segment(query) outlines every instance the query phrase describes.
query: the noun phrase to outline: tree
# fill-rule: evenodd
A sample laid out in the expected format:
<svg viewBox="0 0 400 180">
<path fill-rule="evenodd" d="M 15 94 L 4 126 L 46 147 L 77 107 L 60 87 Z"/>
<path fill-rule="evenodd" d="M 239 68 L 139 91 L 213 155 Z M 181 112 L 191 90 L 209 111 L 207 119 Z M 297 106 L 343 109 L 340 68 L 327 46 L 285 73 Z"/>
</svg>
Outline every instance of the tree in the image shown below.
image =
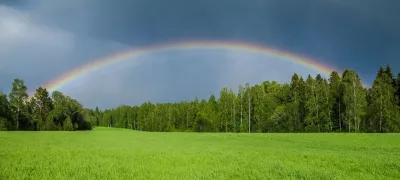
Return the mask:
<svg viewBox="0 0 400 180">
<path fill-rule="evenodd" d="M 343 88 L 343 103 L 345 107 L 344 118 L 349 132 L 353 131 L 358 133 L 360 130 L 360 126 L 366 113 L 366 105 L 367 107 L 366 94 L 365 90 L 362 86 L 361 80 L 358 75 L 354 70 L 345 70 L 343 74 L 343 78 L 342 82 Z"/>
<path fill-rule="evenodd" d="M 329 84 L 329 92 L 330 90 L 329 97 L 329 103 L 331 115 L 330 117 L 332 122 L 332 129 L 339 129 L 339 131 L 342 131 L 342 125 L 343 123 L 341 119 L 341 115 L 343 111 L 342 108 L 343 108 L 342 103 L 342 98 L 341 79 L 338 72 L 334 71 L 330 73 Z"/>
<path fill-rule="evenodd" d="M 49 94 L 45 88 L 39 87 L 36 91 L 35 95 L 34 96 L 31 100 L 33 107 L 33 116 L 36 127 L 37 130 L 41 130 L 44 126 L 46 122 L 47 119 L 48 121 L 48 115 L 53 108 L 52 100 L 49 96 Z M 52 125 L 51 124 L 53 120 L 54 119 L 50 118 L 48 125 Z"/>
<path fill-rule="evenodd" d="M 398 107 L 399 105 L 400 107 L 400 74 L 399 72 L 395 81 L 395 95 Z"/>
<path fill-rule="evenodd" d="M 116 108 L 101 110 L 97 107 L 93 109 L 86 108 L 76 100 L 57 91 L 53 92 L 50 98 L 46 89 L 39 87 L 33 97 L 28 100 L 27 89 L 22 80 L 15 79 L 9 97 L 0 91 L 0 130 L 90 130 L 94 126 L 118 127 L 144 131 L 162 131 L 231 132 L 315 132 L 336 131 L 359 132 L 400 132 L 400 72 L 395 79 L 389 65 L 379 69 L 372 88 L 364 88 L 356 71 L 352 70 L 345 70 L 340 78 L 338 71 L 332 71 L 328 81 L 318 74 L 314 79 L 310 74 L 304 82 L 303 78 L 295 73 L 292 77 L 291 82 L 282 84 L 275 81 L 266 81 L 251 86 L 248 84 L 240 85 L 237 94 L 232 90 L 226 87 L 221 90 L 219 100 L 213 94 L 207 99 L 197 99 L 174 103 L 157 103 L 145 102 L 137 106 L 120 105 Z"/>
<path fill-rule="evenodd" d="M 370 125 L 373 124 L 378 125 L 379 129 L 377 130 L 380 132 L 389 132 L 398 131 L 399 129 L 397 121 L 397 113 L 398 107 L 396 101 L 396 93 L 394 84 L 393 80 L 389 66 L 385 70 L 381 67 L 377 74 L 376 78 L 373 84 L 371 91 L 371 103 L 371 109 L 374 113 L 372 115 Z"/>
<path fill-rule="evenodd" d="M 49 93 L 46 89 L 41 87 L 37 88 L 34 96 L 28 100 L 27 88 L 23 81 L 19 79 L 14 79 L 11 92 L 9 94 L 9 102 L 5 94 L 0 91 L 0 129 L 4 129 L 4 125 L 9 130 L 15 129 L 18 130 L 63 130 L 67 119 L 69 119 L 72 130 L 89 130 L 92 128 L 90 122 L 85 120 L 85 115 L 88 119 L 92 119 L 93 114 L 91 110 L 84 109 L 82 105 L 76 100 L 64 95 L 60 92 L 57 91 L 53 92 L 52 97 L 49 97 Z"/>
<path fill-rule="evenodd" d="M 63 126 L 63 130 L 68 131 L 70 131 L 74 130 L 74 129 L 71 119 L 68 117 L 65 122 Z"/>
<path fill-rule="evenodd" d="M 301 122 L 300 102 L 301 100 L 301 86 L 300 77 L 295 73 L 292 77 L 290 85 L 290 93 L 291 97 L 290 102 L 292 104 L 288 105 L 292 108 L 288 108 L 292 111 L 290 111 L 291 117 L 290 119 L 292 120 L 291 125 L 293 128 L 293 130 L 299 130 L 300 128 L 299 129 Z"/>
<path fill-rule="evenodd" d="M 387 80 L 389 84 L 393 86 L 394 89 L 395 87 L 395 83 L 396 85 L 395 81 L 394 76 L 392 72 L 392 70 L 390 66 L 391 65 L 387 65 L 384 71 L 384 73 L 389 77 L 387 77 L 388 79 Z"/>
<path fill-rule="evenodd" d="M 251 101 L 251 91 L 250 86 L 247 82 L 246 87 L 246 89 L 248 97 L 248 114 L 249 112 L 248 119 L 248 127 L 249 125 L 248 130 L 250 134 L 251 132 L 251 103 L 250 105 Z"/>
<path fill-rule="evenodd" d="M 11 106 L 16 117 L 15 116 L 16 121 L 15 122 L 16 130 L 19 130 L 19 126 L 21 118 L 22 111 L 24 108 L 25 103 L 28 98 L 27 89 L 26 85 L 25 85 L 23 80 L 18 79 L 14 79 L 13 83 L 12 84 L 12 89 L 9 95 L 10 101 Z"/>
<path fill-rule="evenodd" d="M 317 84 L 315 80 L 310 76 L 312 75 L 308 75 L 306 82 L 306 100 L 305 104 L 306 114 L 305 123 L 306 121 L 306 127 L 305 125 L 306 130 L 311 132 L 318 131 L 319 131 L 319 108 L 318 99 L 319 97 Z"/>
<path fill-rule="evenodd" d="M 271 128 L 271 132 L 278 131 L 283 132 L 286 130 L 281 127 L 282 123 L 281 123 L 282 121 L 285 117 L 285 106 L 281 105 L 276 108 L 270 118 L 274 123 L 273 122 L 273 127 Z"/>
<path fill-rule="evenodd" d="M 240 122 L 239 131 L 241 132 L 245 132 L 247 128 L 246 128 L 244 120 L 245 118 L 245 112 L 247 101 L 246 95 L 245 93 L 246 91 L 243 85 L 239 85 L 239 90 L 238 94 L 239 98 L 238 100 L 240 105 Z"/>
<path fill-rule="evenodd" d="M 217 121 L 219 117 L 218 116 L 218 105 L 216 99 L 214 95 L 211 95 L 208 101 L 207 109 L 206 112 L 207 116 L 210 121 L 211 124 L 212 122 L 213 128 L 212 126 L 212 131 L 218 132 L 216 128 Z"/>
<path fill-rule="evenodd" d="M 237 121 L 236 115 L 237 101 L 236 94 L 232 91 L 234 90 L 230 89 L 229 94 L 230 103 L 231 115 L 231 130 L 232 132 L 236 132 L 236 123 L 237 125 L 236 121 Z"/>
<path fill-rule="evenodd" d="M 51 96 L 52 101 L 53 105 L 53 108 L 49 115 L 55 124 L 59 127 L 63 127 L 64 123 L 67 118 L 67 99 L 62 93 L 58 91 L 54 91 Z"/>
<path fill-rule="evenodd" d="M 204 114 L 204 112 L 198 112 L 195 119 L 195 125 L 196 123 L 195 130 L 197 132 L 206 132 L 211 130 L 210 122 L 209 122 Z"/>
<path fill-rule="evenodd" d="M 36 99 L 41 99 L 39 104 L 47 104 L 43 107 L 51 107 L 48 115 L 48 119 L 52 119 L 52 121 L 55 125 L 57 127 L 61 130 L 61 129 L 66 130 L 65 123 L 69 120 L 71 124 L 67 129 L 72 130 L 90 130 L 92 127 L 91 123 L 85 120 L 84 115 L 84 109 L 82 105 L 76 100 L 69 97 L 58 91 L 54 91 L 52 94 L 51 99 L 46 96 L 46 92 L 42 89 L 39 94 L 43 95 L 37 96 L 42 98 L 33 98 Z M 101 124 L 106 125 L 106 122 Z M 41 108 L 44 109 L 49 109 L 47 108 Z M 49 103 L 49 99 L 51 100 Z M 39 107 L 41 106 L 36 106 Z"/>
<path fill-rule="evenodd" d="M 275 113 L 277 108 L 281 105 L 285 105 L 289 100 L 290 94 L 290 87 L 289 85 L 285 86 L 286 85 L 283 86 L 275 81 L 269 82 L 271 81 L 264 81 L 262 84 L 264 91 L 261 97 L 262 97 L 262 104 L 263 104 L 261 112 L 262 114 L 261 118 L 262 118 L 263 127 L 262 132 L 272 132 L 276 131 L 277 126 L 276 125 L 275 119 L 271 118 L 271 116 Z M 281 126 L 278 127 L 292 132 L 294 130 L 291 125 L 291 120 L 289 120 L 285 117 L 286 118 L 280 119 Z"/>
<path fill-rule="evenodd" d="M 223 88 L 220 93 L 220 97 L 218 102 L 219 106 L 220 116 L 221 123 L 220 125 L 221 129 L 220 130 L 224 129 L 225 132 L 228 132 L 228 122 L 230 118 L 230 112 L 229 108 L 230 100 L 228 88 Z"/>
<path fill-rule="evenodd" d="M 0 90 L 0 130 L 11 130 L 12 128 L 12 121 L 11 108 L 10 103 L 9 103 L 6 95 Z"/>
<path fill-rule="evenodd" d="M 333 123 L 331 120 L 331 108 L 329 96 L 329 85 L 327 80 L 325 79 L 320 80 L 322 81 L 316 81 L 318 82 L 319 90 L 320 97 L 317 102 L 320 106 L 319 120 L 320 123 L 323 131 L 332 131 L 333 129 Z"/>
<path fill-rule="evenodd" d="M 252 88 L 253 90 L 252 94 L 254 105 L 254 111 L 253 118 L 254 116 L 253 123 L 253 128 L 256 132 L 260 132 L 262 131 L 263 123 L 264 118 L 265 120 L 264 113 L 265 106 L 266 104 L 264 102 L 266 98 L 265 97 L 265 93 L 264 86 L 262 85 L 256 85 Z"/>
</svg>

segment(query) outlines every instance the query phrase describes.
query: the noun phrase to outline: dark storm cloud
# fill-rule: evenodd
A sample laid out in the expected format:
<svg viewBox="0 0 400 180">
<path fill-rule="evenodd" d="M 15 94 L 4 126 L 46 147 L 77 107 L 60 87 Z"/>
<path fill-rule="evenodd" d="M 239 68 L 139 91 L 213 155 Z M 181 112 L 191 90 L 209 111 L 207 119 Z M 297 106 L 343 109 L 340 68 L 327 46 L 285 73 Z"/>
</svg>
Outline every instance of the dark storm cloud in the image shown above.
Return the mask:
<svg viewBox="0 0 400 180">
<path fill-rule="evenodd" d="M 34 17 L 29 13 L 5 6 L 0 6 L 0 58 L 1 62 L 0 71 L 1 78 L 0 85 L 6 92 L 10 89 L 10 84 L 13 78 L 19 78 L 24 79 L 27 85 L 31 88 L 30 91 L 48 81 L 60 75 L 64 72 L 86 63 L 88 59 L 93 59 L 96 57 L 103 56 L 112 52 L 123 49 L 125 46 L 119 43 L 115 42 L 99 40 L 88 37 L 83 37 L 64 30 L 43 24 L 36 23 Z"/>
<path fill-rule="evenodd" d="M 330 64 L 340 68 L 353 68 L 360 72 L 364 80 L 371 82 L 379 65 L 390 63 L 395 71 L 400 71 L 400 42 L 400 21 L 396 21 L 400 14 L 400 1 L 390 0 L 383 1 L 367 0 L 220 0 L 204 0 L 200 1 L 184 0 L 121 0 L 117 1 L 99 0 L 70 0 L 66 1 L 52 0 L 3 0 L 0 4 L 0 56 L 2 62 L 0 86 L 4 87 L 9 84 L 10 79 L 16 76 L 26 79 L 32 85 L 37 86 L 73 68 L 110 53 L 129 48 L 183 40 L 224 40 L 253 42 L 272 46 L 317 59 L 322 63 Z M 105 76 L 116 84 L 115 78 L 125 80 L 115 87 L 132 90 L 131 85 L 140 86 L 149 81 L 155 85 L 145 87 L 154 91 L 149 99 L 167 100 L 191 97 L 195 94 L 204 95 L 221 87 L 224 83 L 231 86 L 263 76 L 254 71 L 270 71 L 277 69 L 266 64 L 262 66 L 242 64 L 249 54 L 234 55 L 230 54 L 224 57 L 244 59 L 227 63 L 215 62 L 215 57 L 210 55 L 200 58 L 196 62 L 186 63 L 173 63 L 178 57 L 170 55 L 167 65 L 158 68 L 152 61 L 143 62 L 143 69 L 137 69 L 134 74 L 127 69 L 125 73 L 120 72 Z M 184 92 L 195 92 L 180 96 L 176 95 L 165 96 L 157 95 L 158 90 L 167 87 L 179 87 L 191 80 L 171 81 L 183 77 L 176 73 L 178 68 L 190 69 L 191 74 L 204 89 L 188 89 Z M 148 79 L 141 81 L 137 79 L 154 68 L 159 72 L 152 75 L 169 74 L 170 79 Z M 25 34 L 3 35 L 12 32 L 12 27 L 25 27 Z M 85 103 L 94 102 L 100 104 L 106 101 L 84 96 L 81 91 L 80 98 L 86 98 Z M 195 66 L 210 70 L 210 74 L 195 71 Z M 123 97 L 127 95 L 126 91 L 115 90 Z M 121 83 L 125 81 L 130 82 L 142 82 L 142 84 Z M 235 72 L 239 70 L 242 74 L 234 78 Z M 70 89 L 78 94 L 79 88 Z M 212 67 L 208 61 L 203 59 L 213 60 Z M 146 93 L 143 88 L 136 91 Z M 180 92 L 171 88 L 170 92 Z M 194 53 L 198 58 L 202 54 Z M 115 92 L 111 88 L 106 91 Z M 221 70 L 227 74 L 220 74 Z M 252 71 L 256 74 L 247 74 Z M 42 71 L 44 65 L 47 69 Z M 155 60 L 159 56 L 154 55 Z M 305 71 L 301 68 L 297 71 Z"/>
<path fill-rule="evenodd" d="M 369 71 L 375 71 L 380 64 L 389 63 L 398 66 L 399 57 L 396 52 L 399 46 L 400 34 L 400 21 L 395 20 L 399 15 L 400 2 L 393 0 L 384 1 L 364 0 L 305 0 L 301 1 L 287 0 L 218 0 L 204 0 L 200 1 L 186 0 L 124 0 L 116 1 L 96 0 L 80 1 L 76 0 L 60 2 L 59 1 L 39 0 L 36 6 L 27 4 L 25 9 L 47 9 L 37 14 L 40 21 L 87 36 L 116 41 L 131 45 L 147 45 L 169 41 L 205 39 L 220 39 L 255 42 L 273 46 L 320 59 L 337 66 L 354 68 L 367 76 Z"/>
</svg>

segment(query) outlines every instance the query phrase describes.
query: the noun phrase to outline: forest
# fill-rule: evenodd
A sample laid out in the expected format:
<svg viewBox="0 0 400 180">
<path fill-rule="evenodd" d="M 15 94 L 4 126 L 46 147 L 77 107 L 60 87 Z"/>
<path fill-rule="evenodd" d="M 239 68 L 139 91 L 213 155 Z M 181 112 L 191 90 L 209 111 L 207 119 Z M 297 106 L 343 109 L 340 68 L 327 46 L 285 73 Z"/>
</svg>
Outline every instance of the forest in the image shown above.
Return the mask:
<svg viewBox="0 0 400 180">
<path fill-rule="evenodd" d="M 14 79 L 11 92 L 7 95 L 0 91 L 0 130 L 38 131 L 43 130 L 90 130 L 96 126 L 125 128 L 141 131 L 174 132 L 241 132 L 254 133 L 287 132 L 396 132 L 400 132 L 400 73 L 395 77 L 389 65 L 378 70 L 375 79 L 371 88 L 364 87 L 356 70 L 348 69 L 341 74 L 335 71 L 331 72 L 328 80 L 318 74 L 315 78 L 310 75 L 304 78 L 295 73 L 292 77 L 290 83 L 279 84 L 275 81 L 267 81 L 251 86 L 249 84 L 239 85 L 238 92 L 225 88 L 221 89 L 218 100 L 214 94 L 207 99 L 198 99 L 174 103 L 158 103 L 146 102 L 138 106 L 121 105 L 115 108 L 102 110 L 98 108 L 92 109 L 85 108 L 76 100 L 56 90 L 50 94 L 45 88 L 38 88 L 33 97 L 28 97 L 27 88 L 23 80 Z"/>
</svg>

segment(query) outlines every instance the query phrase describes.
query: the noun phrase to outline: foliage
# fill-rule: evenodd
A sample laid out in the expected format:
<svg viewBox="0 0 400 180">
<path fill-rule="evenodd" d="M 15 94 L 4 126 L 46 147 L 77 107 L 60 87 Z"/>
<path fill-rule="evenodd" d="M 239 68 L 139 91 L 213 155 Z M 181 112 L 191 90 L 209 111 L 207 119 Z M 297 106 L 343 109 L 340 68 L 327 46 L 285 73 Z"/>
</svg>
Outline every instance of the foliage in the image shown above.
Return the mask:
<svg viewBox="0 0 400 180">
<path fill-rule="evenodd" d="M 19 130 L 19 125 L 21 120 L 21 116 L 24 112 L 24 108 L 26 100 L 28 99 L 27 88 L 23 80 L 18 79 L 14 79 L 13 83 L 12 84 L 12 89 L 9 95 L 9 99 L 12 109 L 12 111 L 15 117 L 15 122 L 13 125 L 13 127 L 14 125 L 16 130 Z"/>
<path fill-rule="evenodd" d="M 9 103 L 6 95 L 0 90 L 0 130 L 3 130 L 12 129 L 12 118 L 11 107 L 10 103 Z"/>
<path fill-rule="evenodd" d="M 208 101 L 198 100 L 164 104 L 147 102 L 139 106 L 125 106 L 101 111 L 87 110 L 85 114 L 94 126 L 102 126 L 126 128 L 144 131 L 155 131 L 236 132 L 370 132 L 398 132 L 400 127 L 400 116 L 398 102 L 398 92 L 400 81 L 392 78 L 390 67 L 381 68 L 381 75 L 377 76 L 373 88 L 364 88 L 356 71 L 348 69 L 344 71 L 342 77 L 335 71 L 330 74 L 329 79 L 325 79 L 319 73 L 315 78 L 310 75 L 305 80 L 297 74 L 293 75 L 290 84 L 280 84 L 274 81 L 265 81 L 260 84 L 239 86 L 237 94 L 227 88 L 221 89 L 218 100 L 212 94 Z M 381 116 L 380 108 L 384 110 Z M 384 98 L 381 102 L 379 98 Z"/>
<path fill-rule="evenodd" d="M 84 107 L 76 100 L 64 95 L 60 92 L 56 91 L 52 93 L 51 98 L 48 92 L 45 88 L 39 87 L 33 97 L 31 97 L 28 101 L 27 88 L 22 80 L 14 79 L 13 86 L 9 96 L 9 101 L 4 93 L 0 92 L 0 130 L 34 130 L 38 131 L 43 130 L 91 130 L 92 128 L 90 122 L 85 120 L 83 115 L 84 113 Z"/>
<path fill-rule="evenodd" d="M 400 72 L 395 79 L 390 66 L 380 68 L 372 88 L 364 88 L 361 79 L 355 70 L 348 69 L 343 72 L 342 77 L 335 71 L 330 74 L 328 79 L 323 78 L 320 74 L 314 77 L 309 74 L 305 80 L 297 74 L 293 75 L 290 83 L 281 84 L 275 81 L 265 81 L 259 84 L 249 85 L 250 84 L 240 85 L 236 94 L 231 88 L 222 88 L 217 99 L 213 94 L 207 99 L 201 99 L 172 103 L 160 103 L 146 102 L 137 106 L 122 105 L 115 108 L 102 110 L 97 107 L 93 109 L 84 108 L 78 101 L 69 97 L 58 91 L 53 92 L 50 97 L 46 89 L 38 88 L 34 96 L 28 101 L 26 91 L 27 89 L 22 80 L 14 79 L 13 87 L 8 98 L 0 93 L 0 117 L 2 117 L 2 129 L 35 130 L 91 130 L 92 126 L 115 127 L 144 131 L 173 132 L 177 131 L 184 132 L 400 132 Z"/>
</svg>

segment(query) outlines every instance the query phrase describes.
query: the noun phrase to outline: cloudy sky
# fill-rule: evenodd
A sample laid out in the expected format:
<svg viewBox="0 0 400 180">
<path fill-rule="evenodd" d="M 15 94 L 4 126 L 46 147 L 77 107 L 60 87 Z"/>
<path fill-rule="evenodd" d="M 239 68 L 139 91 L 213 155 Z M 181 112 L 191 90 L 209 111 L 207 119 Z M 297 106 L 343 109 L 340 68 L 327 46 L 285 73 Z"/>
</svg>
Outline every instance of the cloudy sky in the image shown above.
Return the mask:
<svg viewBox="0 0 400 180">
<path fill-rule="evenodd" d="M 400 72 L 400 24 L 399 18 L 400 1 L 396 0 L 379 1 L 375 0 L 217 0 L 119 0 L 115 1 L 103 0 L 0 0 L 0 88 L 8 94 L 13 78 L 22 78 L 28 86 L 30 91 L 75 68 L 108 55 L 131 49 L 172 42 L 203 40 L 231 41 L 262 44 L 316 59 L 321 63 L 341 69 L 352 68 L 358 71 L 364 82 L 371 83 L 380 65 L 391 64 L 395 72 Z M 235 50 L 199 50 L 175 51 L 149 54 L 95 71 L 71 82 L 60 89 L 64 93 L 77 99 L 88 107 L 110 108 L 122 104 L 136 105 L 146 101 L 161 102 L 187 100 L 197 97 L 206 98 L 211 94 L 217 94 L 222 87 L 230 87 L 236 89 L 239 84 L 258 83 L 264 80 L 274 80 L 287 83 L 294 71 L 304 76 L 319 73 L 312 69 L 268 56 Z"/>
</svg>

